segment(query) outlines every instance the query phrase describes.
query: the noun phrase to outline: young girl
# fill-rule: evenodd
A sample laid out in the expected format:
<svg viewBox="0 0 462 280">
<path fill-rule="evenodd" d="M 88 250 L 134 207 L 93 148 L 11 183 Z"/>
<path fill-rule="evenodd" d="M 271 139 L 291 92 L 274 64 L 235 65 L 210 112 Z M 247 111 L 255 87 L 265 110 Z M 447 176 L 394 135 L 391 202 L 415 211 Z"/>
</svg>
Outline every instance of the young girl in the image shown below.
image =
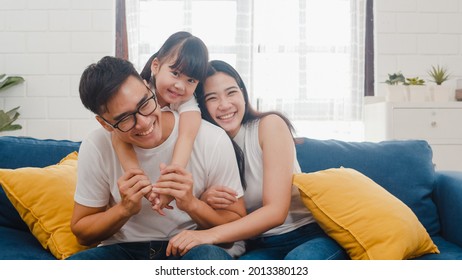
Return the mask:
<svg viewBox="0 0 462 280">
<path fill-rule="evenodd" d="M 178 165 L 184 168 L 188 164 L 194 141 L 201 122 L 201 114 L 194 95 L 197 84 L 205 78 L 207 69 L 208 57 L 208 51 L 203 41 L 187 32 L 181 31 L 170 36 L 155 55 L 151 56 L 141 73 L 142 78 L 149 82 L 149 86 L 155 90 L 159 105 L 163 108 L 167 107 L 179 113 L 179 135 L 176 142 L 171 164 Z M 113 137 L 112 141 L 114 148 L 125 171 L 134 168 L 140 168 L 139 164 L 132 146 L 125 144 Z M 170 203 L 173 197 L 151 195 L 153 207 L 159 214 L 164 215 L 163 208 L 171 209 Z M 136 137 L 143 137 L 144 131 L 138 131 L 134 129 L 132 133 Z"/>
</svg>

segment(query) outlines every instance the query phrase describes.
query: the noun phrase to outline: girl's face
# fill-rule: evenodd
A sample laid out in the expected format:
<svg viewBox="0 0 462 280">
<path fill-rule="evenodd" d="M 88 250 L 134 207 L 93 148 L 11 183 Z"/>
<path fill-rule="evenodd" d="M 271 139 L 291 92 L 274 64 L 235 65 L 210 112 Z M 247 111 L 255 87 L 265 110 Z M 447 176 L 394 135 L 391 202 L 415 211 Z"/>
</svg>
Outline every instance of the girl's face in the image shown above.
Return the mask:
<svg viewBox="0 0 462 280">
<path fill-rule="evenodd" d="M 186 101 L 193 97 L 194 92 L 197 86 L 198 82 L 197 80 L 186 75 L 171 67 L 176 62 L 176 57 L 174 57 L 161 64 L 157 58 L 153 60 L 151 67 L 152 73 L 154 74 L 156 82 L 156 87 L 159 103 L 162 107 L 168 105 Z"/>
<path fill-rule="evenodd" d="M 204 92 L 205 104 L 208 111 L 213 120 L 227 132 L 230 137 L 234 137 L 239 131 L 245 112 L 245 101 L 242 92 L 234 78 L 222 72 L 217 72 L 217 73 L 207 78 L 204 84 Z"/>
</svg>

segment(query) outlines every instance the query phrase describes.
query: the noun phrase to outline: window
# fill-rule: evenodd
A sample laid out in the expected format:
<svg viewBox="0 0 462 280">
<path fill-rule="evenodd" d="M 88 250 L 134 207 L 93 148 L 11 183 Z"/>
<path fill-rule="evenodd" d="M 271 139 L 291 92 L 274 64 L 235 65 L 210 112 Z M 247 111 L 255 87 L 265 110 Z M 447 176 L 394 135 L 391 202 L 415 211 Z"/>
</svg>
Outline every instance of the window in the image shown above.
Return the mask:
<svg viewBox="0 0 462 280">
<path fill-rule="evenodd" d="M 287 115 L 295 125 L 297 135 L 315 138 L 335 138 L 347 140 L 361 140 L 363 136 L 362 127 L 362 108 L 364 92 L 364 45 L 366 0 L 160 0 L 126 0 L 126 6 L 129 58 L 140 71 L 148 58 L 158 49 L 168 36 L 179 30 L 186 30 L 199 37 L 208 45 L 211 59 L 222 59 L 236 67 L 245 81 L 251 95 L 252 104 L 260 110 L 276 109 Z"/>
</svg>

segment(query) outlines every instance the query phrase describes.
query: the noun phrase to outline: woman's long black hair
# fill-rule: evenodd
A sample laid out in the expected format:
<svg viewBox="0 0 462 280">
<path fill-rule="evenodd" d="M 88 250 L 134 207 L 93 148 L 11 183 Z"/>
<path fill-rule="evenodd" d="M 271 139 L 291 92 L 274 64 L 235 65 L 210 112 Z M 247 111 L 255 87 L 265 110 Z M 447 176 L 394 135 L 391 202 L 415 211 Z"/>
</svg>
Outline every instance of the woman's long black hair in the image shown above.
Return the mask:
<svg viewBox="0 0 462 280">
<path fill-rule="evenodd" d="M 274 114 L 279 116 L 287 125 L 291 133 L 293 134 L 294 128 L 289 119 L 279 112 L 275 111 L 260 112 L 256 110 L 250 105 L 248 93 L 245 85 L 239 73 L 229 64 L 220 60 L 212 60 L 209 64 L 206 77 L 205 79 L 219 72 L 221 72 L 233 78 L 236 82 L 238 86 L 242 91 L 245 103 L 245 109 L 244 116 L 240 125 L 260 119 L 268 115 Z M 203 83 L 199 83 L 196 89 L 196 97 L 202 116 L 202 118 L 218 126 L 211 116 L 206 107 L 205 100 L 205 95 Z M 241 179 L 243 186 L 246 187 L 245 178 L 245 161 L 243 152 L 237 144 L 231 139 L 233 143 L 234 148 L 239 167 Z"/>
</svg>

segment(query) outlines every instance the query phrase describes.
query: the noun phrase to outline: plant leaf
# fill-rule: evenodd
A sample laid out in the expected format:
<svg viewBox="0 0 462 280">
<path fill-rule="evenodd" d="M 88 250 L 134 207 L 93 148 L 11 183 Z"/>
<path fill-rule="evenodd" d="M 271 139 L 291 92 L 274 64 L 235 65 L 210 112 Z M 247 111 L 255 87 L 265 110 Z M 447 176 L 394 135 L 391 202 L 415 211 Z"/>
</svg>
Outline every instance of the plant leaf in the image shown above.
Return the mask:
<svg viewBox="0 0 462 280">
<path fill-rule="evenodd" d="M 5 112 L 2 110 L 0 110 L 0 131 L 5 131 L 21 129 L 22 127 L 21 125 L 15 124 L 11 124 L 16 120 L 17 120 L 20 115 L 20 113 L 16 111 L 20 108 L 18 107 L 17 107 Z"/>
<path fill-rule="evenodd" d="M 24 82 L 24 78 L 17 76 L 7 76 L 3 74 L 0 79 L 0 91 L 4 90 L 20 83 Z"/>
</svg>

